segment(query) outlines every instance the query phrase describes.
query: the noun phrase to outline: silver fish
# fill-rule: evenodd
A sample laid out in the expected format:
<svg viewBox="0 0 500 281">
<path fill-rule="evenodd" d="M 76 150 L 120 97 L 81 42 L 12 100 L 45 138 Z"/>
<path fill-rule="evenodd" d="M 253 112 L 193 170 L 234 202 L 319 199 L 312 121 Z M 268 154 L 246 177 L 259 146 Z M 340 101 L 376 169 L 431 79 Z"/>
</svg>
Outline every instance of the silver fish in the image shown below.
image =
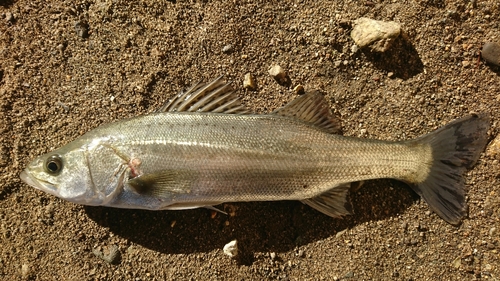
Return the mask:
<svg viewBox="0 0 500 281">
<path fill-rule="evenodd" d="M 329 216 L 341 217 L 350 213 L 350 205 L 347 199 L 350 183 L 379 178 L 392 178 L 406 182 L 427 202 L 431 209 L 449 223 L 458 224 L 466 213 L 465 192 L 463 173 L 474 165 L 486 145 L 490 119 L 485 115 L 472 115 L 455 121 L 431 133 L 413 140 L 394 142 L 341 136 L 339 122 L 332 114 L 322 95 L 317 92 L 311 92 L 299 97 L 271 114 L 248 114 L 230 86 L 220 77 L 208 84 L 198 83 L 168 102 L 154 113 L 100 126 L 59 149 L 36 158 L 21 174 L 21 179 L 30 186 L 75 203 L 123 208 L 158 210 L 187 209 L 212 206 L 225 202 L 287 200 L 299 200 Z"/>
</svg>

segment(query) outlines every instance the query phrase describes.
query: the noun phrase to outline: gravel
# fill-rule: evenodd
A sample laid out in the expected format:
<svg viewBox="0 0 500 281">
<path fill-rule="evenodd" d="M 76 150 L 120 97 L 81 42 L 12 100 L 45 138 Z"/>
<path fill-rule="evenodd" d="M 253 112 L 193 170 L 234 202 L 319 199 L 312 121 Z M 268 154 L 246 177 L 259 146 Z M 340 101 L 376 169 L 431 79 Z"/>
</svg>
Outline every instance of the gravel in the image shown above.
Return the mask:
<svg viewBox="0 0 500 281">
<path fill-rule="evenodd" d="M 0 47 L 0 279 L 21 280 L 251 280 L 494 280 L 500 277 L 500 174 L 498 153 L 485 154 L 464 178 L 467 185 L 468 217 L 457 227 L 446 224 L 403 183 L 390 180 L 369 181 L 350 195 L 355 214 L 342 219 L 332 219 L 298 202 L 252 202 L 217 205 L 231 215 L 213 214 L 205 209 L 154 212 L 78 206 L 30 188 L 19 180 L 19 174 L 34 157 L 67 143 L 98 125 L 154 111 L 180 90 L 200 80 L 209 80 L 223 74 L 234 86 L 249 109 L 257 113 L 270 112 L 295 98 L 294 86 L 302 85 L 308 90 L 317 89 L 327 97 L 333 113 L 341 118 L 344 135 L 387 140 L 403 140 L 417 137 L 472 112 L 489 112 L 492 121 L 491 140 L 500 134 L 500 84 L 498 68 L 480 61 L 481 47 L 487 42 L 497 42 L 499 37 L 500 8 L 497 1 L 276 1 L 78 1 L 17 0 L 1 3 Z M 385 53 L 374 53 L 353 49 L 352 22 L 362 17 L 399 22 L 405 31 Z M 114 245 L 123 250 L 119 263 L 109 264 L 91 252 L 100 245 Z M 293 83 L 292 87 L 282 87 L 267 73 L 271 65 L 281 65 Z M 240 252 L 236 261 L 221 253 L 222 247 L 235 238 Z M 240 84 L 245 73 L 252 73 L 258 84 L 257 90 L 246 93 Z M 229 42 L 233 47 L 231 53 L 220 52 Z M 12 13 L 14 20 L 6 21 L 6 13 Z M 106 254 L 109 246 L 102 246 L 101 253 Z"/>
</svg>

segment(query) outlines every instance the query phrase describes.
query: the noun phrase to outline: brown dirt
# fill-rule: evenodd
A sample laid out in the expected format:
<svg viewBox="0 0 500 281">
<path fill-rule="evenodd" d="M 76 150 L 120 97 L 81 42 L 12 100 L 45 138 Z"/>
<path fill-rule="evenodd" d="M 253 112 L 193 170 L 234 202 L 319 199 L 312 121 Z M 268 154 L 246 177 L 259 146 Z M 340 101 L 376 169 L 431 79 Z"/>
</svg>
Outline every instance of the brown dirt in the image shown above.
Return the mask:
<svg viewBox="0 0 500 281">
<path fill-rule="evenodd" d="M 179 90 L 200 79 L 207 80 L 223 74 L 233 82 L 249 107 L 257 112 L 268 112 L 294 98 L 293 87 L 302 83 L 307 90 L 321 89 L 341 117 L 345 135 L 397 140 L 415 137 L 471 112 L 490 112 L 492 119 L 491 138 L 499 134 L 500 106 L 500 69 L 477 60 L 483 42 L 500 40 L 500 4 L 495 0 L 479 1 L 435 0 L 385 1 L 175 1 L 153 0 L 129 1 L 118 0 L 82 1 L 0 0 L 0 279 L 7 280 L 261 280 L 265 279 L 302 280 L 500 280 L 500 222 L 499 155 L 485 155 L 467 176 L 469 215 L 459 227 L 450 226 L 438 217 L 404 184 L 389 180 L 371 181 L 351 196 L 356 214 L 342 220 L 329 218 L 298 202 L 260 202 L 225 204 L 221 208 L 234 210 L 235 216 L 214 215 L 206 209 L 155 212 L 79 206 L 32 189 L 20 181 L 19 173 L 34 157 L 60 146 L 103 123 L 153 111 Z M 391 51 L 382 55 L 351 51 L 350 22 L 362 16 L 400 22 L 406 33 L 406 40 L 399 40 Z M 290 73 L 291 88 L 279 86 L 266 72 L 276 62 Z M 222 247 L 234 238 L 239 241 L 241 255 L 237 261 L 223 255 Z M 241 87 L 243 77 L 249 71 L 257 78 L 258 91 L 248 92 Z M 118 246 L 119 256 L 112 265 L 95 255 L 99 251 L 106 251 Z M 232 46 L 227 54 L 221 50 L 228 45 Z"/>
</svg>

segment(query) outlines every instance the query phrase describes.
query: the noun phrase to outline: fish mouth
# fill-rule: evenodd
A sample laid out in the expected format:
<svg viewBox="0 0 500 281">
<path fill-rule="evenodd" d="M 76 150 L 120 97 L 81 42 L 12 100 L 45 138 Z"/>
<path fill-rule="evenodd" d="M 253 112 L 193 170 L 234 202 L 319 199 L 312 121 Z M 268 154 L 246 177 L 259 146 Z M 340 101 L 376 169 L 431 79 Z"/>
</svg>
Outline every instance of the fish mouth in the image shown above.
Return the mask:
<svg viewBox="0 0 500 281">
<path fill-rule="evenodd" d="M 51 194 L 56 195 L 56 191 L 57 189 L 54 184 L 53 184 L 49 182 L 38 179 L 32 176 L 29 172 L 25 171 L 22 171 L 20 175 L 21 180 L 27 184 L 37 189 Z"/>
</svg>

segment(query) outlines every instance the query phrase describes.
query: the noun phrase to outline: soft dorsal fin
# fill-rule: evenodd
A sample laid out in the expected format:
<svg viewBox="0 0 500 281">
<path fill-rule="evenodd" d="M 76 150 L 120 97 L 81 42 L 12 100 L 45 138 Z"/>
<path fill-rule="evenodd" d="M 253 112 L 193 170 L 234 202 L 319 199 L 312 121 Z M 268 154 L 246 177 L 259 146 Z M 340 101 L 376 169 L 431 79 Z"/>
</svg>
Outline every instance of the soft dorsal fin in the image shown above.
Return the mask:
<svg viewBox="0 0 500 281">
<path fill-rule="evenodd" d="M 341 134 L 341 129 L 340 120 L 333 115 L 328 104 L 321 93 L 314 91 L 301 96 L 300 96 L 281 108 L 277 109 L 274 113 L 283 116 L 294 117 L 316 126 L 332 134 Z"/>
<path fill-rule="evenodd" d="M 181 91 L 173 98 L 167 102 L 155 112 L 171 112 L 175 111 L 198 112 L 208 112 L 232 114 L 243 114 L 248 113 L 248 111 L 235 93 L 231 86 L 223 80 L 223 76 L 221 76 L 207 84 L 200 82 L 195 84 L 185 91 Z"/>
</svg>

